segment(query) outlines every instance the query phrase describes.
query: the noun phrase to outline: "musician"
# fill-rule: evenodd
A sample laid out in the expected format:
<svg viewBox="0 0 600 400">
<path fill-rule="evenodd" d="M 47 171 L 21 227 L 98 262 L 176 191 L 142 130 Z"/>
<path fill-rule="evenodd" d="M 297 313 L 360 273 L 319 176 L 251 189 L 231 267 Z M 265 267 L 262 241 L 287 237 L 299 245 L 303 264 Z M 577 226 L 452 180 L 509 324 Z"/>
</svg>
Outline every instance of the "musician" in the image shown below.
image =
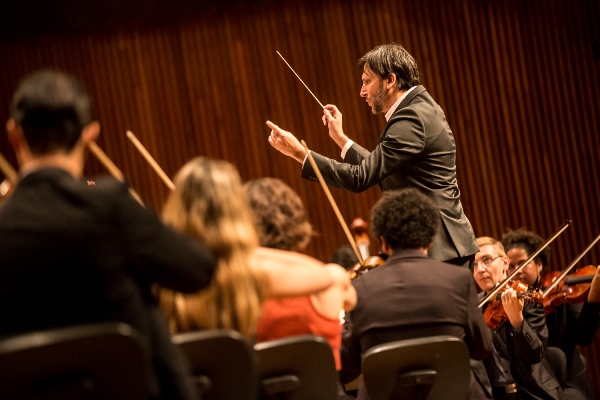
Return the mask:
<svg viewBox="0 0 600 400">
<path fill-rule="evenodd" d="M 99 135 L 99 124 L 91 118 L 90 99 L 83 85 L 65 73 L 45 70 L 36 72 L 24 79 L 15 92 L 11 106 L 11 117 L 7 123 L 8 138 L 16 153 L 20 166 L 19 182 L 0 210 L 0 337 L 56 327 L 102 321 L 124 322 L 132 326 L 140 336 L 142 346 L 146 354 L 149 399 L 195 399 L 197 394 L 189 382 L 185 362 L 171 342 L 166 324 L 151 293 L 150 285 L 156 283 L 186 292 L 198 290 L 209 284 L 216 265 L 209 251 L 201 244 L 168 228 L 130 197 L 126 186 L 113 179 L 100 180 L 90 187 L 82 178 L 86 147 Z"/>
<path fill-rule="evenodd" d="M 545 355 L 548 339 L 548 330 L 546 326 L 543 305 L 519 298 L 515 289 L 507 288 L 502 291 L 500 300 L 507 317 L 504 323 L 493 331 L 493 354 L 484 360 L 485 369 L 492 387 L 493 399 L 563 399 L 562 390 Z M 474 279 L 484 292 L 480 294 L 481 298 L 495 288 L 498 283 L 504 281 L 510 262 L 501 243 L 491 237 L 481 237 L 476 240 L 480 251 L 475 255 Z M 486 381 L 485 377 L 479 377 L 479 381 Z M 483 309 L 491 306 L 488 302 Z"/>
<path fill-rule="evenodd" d="M 419 84 L 419 71 L 415 60 L 402 46 L 393 43 L 379 46 L 370 51 L 358 61 L 362 72 L 362 84 L 360 95 L 366 99 L 374 114 L 384 114 L 387 124 L 380 136 L 377 146 L 371 153 L 347 137 L 342 129 L 342 114 L 335 105 L 325 105 L 323 121 L 328 127 L 330 136 L 342 150 L 343 164 L 313 152 L 316 163 L 325 180 L 329 185 L 355 192 L 361 192 L 378 183 L 383 191 L 405 188 L 417 188 L 437 203 L 441 219 L 441 225 L 434 238 L 429 257 L 459 265 L 472 266 L 473 256 L 477 251 L 474 234 L 470 223 L 463 211 L 456 179 L 456 151 L 454 138 L 443 111 L 423 86 Z M 291 133 L 268 121 L 267 125 L 272 129 L 269 141 L 277 150 L 303 164 L 302 177 L 316 181 L 316 175 L 306 157 L 306 150 Z"/>
<path fill-rule="evenodd" d="M 306 334 L 313 334 L 325 337 L 331 346 L 337 369 L 341 369 L 340 352 L 342 327 L 340 323 L 340 312 L 352 310 L 356 303 L 356 293 L 345 270 L 337 265 L 329 265 L 325 268 L 332 272 L 333 284 L 328 288 L 309 295 L 266 300 L 263 307 L 263 313 L 259 321 L 256 338 L 259 342 Z M 254 213 L 261 246 L 275 249 L 303 251 L 312 236 L 312 227 L 309 222 L 307 212 L 301 199 L 292 189 L 281 180 L 273 178 L 262 178 L 249 181 L 243 187 Z"/>
<path fill-rule="evenodd" d="M 380 238 L 382 251 L 390 256 L 385 263 L 353 280 L 358 296 L 357 307 L 346 317 L 347 334 L 344 338 L 342 356 L 342 380 L 346 383 L 356 378 L 361 372 L 361 355 L 373 346 L 398 340 L 440 335 L 451 335 L 463 339 L 468 346 L 471 358 L 481 360 L 491 353 L 491 332 L 487 326 L 477 305 L 477 293 L 470 271 L 426 257 L 436 231 L 440 227 L 439 212 L 434 202 L 415 188 L 386 192 L 372 209 L 371 229 L 374 237 Z M 483 395 L 472 375 L 470 399 L 480 399 Z M 359 398 L 365 395 L 364 387 L 359 387 Z"/>
<path fill-rule="evenodd" d="M 587 303 L 573 304 L 566 303 L 559 306 L 552 312 L 546 315 L 546 322 L 549 333 L 548 346 L 560 347 L 565 353 L 567 360 L 567 382 L 565 390 L 565 398 L 576 400 L 593 398 L 593 390 L 587 374 L 585 361 L 575 345 L 586 346 L 590 344 L 597 330 L 599 319 L 600 303 L 593 304 Z M 521 228 L 516 230 L 511 230 L 503 236 L 502 243 L 510 260 L 509 274 L 531 256 L 545 241 L 534 232 Z M 549 264 L 550 254 L 550 248 L 546 247 L 543 251 L 526 265 L 518 275 L 517 279 L 529 285 L 537 288 L 541 287 L 541 274 L 546 271 Z"/>
<path fill-rule="evenodd" d="M 326 290 L 332 283 L 331 270 L 344 274 L 342 268 L 329 269 L 317 260 L 305 255 L 289 251 L 260 248 L 252 211 L 248 204 L 237 168 L 227 161 L 198 157 L 191 160 L 182 167 L 175 177 L 175 188 L 170 194 L 163 209 L 163 220 L 178 230 L 192 236 L 205 243 L 213 252 L 218 261 L 218 269 L 209 287 L 197 293 L 181 293 L 163 288 L 160 291 L 161 306 L 168 318 L 173 332 L 178 333 L 210 329 L 226 329 L 239 331 L 247 340 L 255 340 L 258 320 L 262 312 L 263 301 L 268 297 L 298 296 Z M 301 229 L 295 232 L 305 232 Z"/>
</svg>

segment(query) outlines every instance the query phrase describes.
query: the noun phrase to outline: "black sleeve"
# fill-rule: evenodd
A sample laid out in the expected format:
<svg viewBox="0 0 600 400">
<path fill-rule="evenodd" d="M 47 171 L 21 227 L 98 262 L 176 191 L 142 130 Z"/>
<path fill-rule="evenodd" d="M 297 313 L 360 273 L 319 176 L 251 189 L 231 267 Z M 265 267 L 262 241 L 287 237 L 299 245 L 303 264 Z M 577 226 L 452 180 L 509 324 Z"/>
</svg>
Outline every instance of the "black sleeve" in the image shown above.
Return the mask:
<svg viewBox="0 0 600 400">
<path fill-rule="evenodd" d="M 577 336 L 576 341 L 578 345 L 585 346 L 589 346 L 592 342 L 600 325 L 600 303 L 588 303 L 587 300 L 584 304 L 576 324 L 576 328 Z"/>
<path fill-rule="evenodd" d="M 119 220 L 122 244 L 137 272 L 152 282 L 171 289 L 182 292 L 192 292 L 197 291 L 209 285 L 216 266 L 216 262 L 207 248 L 196 240 L 176 232 L 161 222 L 157 216 L 140 206 L 128 193 L 126 188 L 123 186 L 116 204 L 116 213 Z"/>
</svg>

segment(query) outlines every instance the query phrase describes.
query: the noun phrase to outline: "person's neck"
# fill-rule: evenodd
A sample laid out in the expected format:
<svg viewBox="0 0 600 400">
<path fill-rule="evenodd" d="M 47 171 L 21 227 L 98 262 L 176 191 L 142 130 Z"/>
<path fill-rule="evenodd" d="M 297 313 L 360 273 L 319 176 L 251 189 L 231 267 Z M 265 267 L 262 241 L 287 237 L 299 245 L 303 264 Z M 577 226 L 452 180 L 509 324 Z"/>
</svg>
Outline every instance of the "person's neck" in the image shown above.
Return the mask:
<svg viewBox="0 0 600 400">
<path fill-rule="evenodd" d="M 390 255 L 394 254 L 396 252 L 404 250 L 408 250 L 410 249 L 402 248 L 397 248 L 392 250 L 388 248 L 389 249 L 382 249 L 382 250 L 385 254 Z M 422 252 L 426 255 L 428 255 L 428 251 L 429 247 L 422 247 L 420 248 L 412 248 L 412 250 L 418 250 Z"/>
<path fill-rule="evenodd" d="M 73 154 L 57 153 L 37 156 L 32 156 L 21 165 L 20 169 L 20 173 L 24 175 L 46 168 L 58 168 L 66 171 L 75 178 L 80 178 L 83 173 L 83 163 L 79 161 L 77 156 Z"/>
<path fill-rule="evenodd" d="M 384 112 L 385 115 L 402 96 L 407 91 L 403 90 L 395 90 L 388 98 L 386 104 L 386 109 Z"/>
</svg>

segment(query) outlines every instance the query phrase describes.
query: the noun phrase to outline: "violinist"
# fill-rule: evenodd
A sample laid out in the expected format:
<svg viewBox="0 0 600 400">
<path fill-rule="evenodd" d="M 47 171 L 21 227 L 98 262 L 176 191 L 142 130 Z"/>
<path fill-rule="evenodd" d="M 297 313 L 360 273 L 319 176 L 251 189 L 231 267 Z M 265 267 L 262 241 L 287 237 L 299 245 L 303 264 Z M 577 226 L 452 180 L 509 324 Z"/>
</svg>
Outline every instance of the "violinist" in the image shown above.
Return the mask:
<svg viewBox="0 0 600 400">
<path fill-rule="evenodd" d="M 481 360 L 491 353 L 491 332 L 487 326 L 477 305 L 476 290 L 470 271 L 466 268 L 462 268 L 428 257 L 428 251 L 436 232 L 440 227 L 439 209 L 431 199 L 416 189 L 411 188 L 398 191 L 386 191 L 372 209 L 371 228 L 374 236 L 380 239 L 382 250 L 390 256 L 382 267 L 375 268 L 353 280 L 358 296 L 356 308 L 347 315 L 342 351 L 342 382 L 347 383 L 358 377 L 361 371 L 361 355 L 373 346 L 398 340 L 440 335 L 451 335 L 463 339 L 468 346 L 471 358 Z M 472 375 L 469 399 L 480 399 L 484 396 Z M 358 398 L 366 398 L 364 386 L 359 386 Z"/>
<path fill-rule="evenodd" d="M 493 399 L 563 399 L 562 390 L 545 355 L 548 338 L 548 332 L 545 322 L 544 309 L 542 305 L 519 297 L 515 289 L 507 288 L 502 293 L 499 300 L 491 300 L 502 304 L 493 304 L 487 303 L 484 307 L 498 306 L 506 315 L 506 320 L 493 331 L 494 348 L 491 356 L 483 361 L 491 387 Z M 510 263 L 501 242 L 489 237 L 479 237 L 477 241 L 480 251 L 476 254 L 473 275 L 480 288 L 486 293 L 492 291 L 497 284 L 505 280 Z M 478 376 L 481 383 L 486 381 L 485 376 Z M 480 293 L 482 299 L 485 293 Z"/>
<path fill-rule="evenodd" d="M 565 399 L 580 400 L 593 398 L 593 390 L 587 374 L 585 361 L 575 345 L 585 346 L 589 345 L 597 329 L 599 304 L 592 305 L 588 303 L 571 304 L 565 302 L 546 315 L 546 321 L 549 337 L 548 346 L 559 347 L 564 351 L 567 359 L 567 381 L 565 389 Z M 502 241 L 510 261 L 509 272 L 529 258 L 544 241 L 540 236 L 533 232 L 521 228 L 507 232 L 503 237 Z M 547 247 L 525 267 L 518 276 L 518 279 L 530 286 L 542 287 L 542 274 L 549 264 L 550 254 L 550 248 Z"/>
<path fill-rule="evenodd" d="M 332 349 L 337 369 L 341 369 L 340 352 L 342 327 L 340 321 L 340 312 L 352 310 L 356 303 L 356 292 L 351 284 L 347 273 L 337 265 L 330 264 L 325 267 L 330 272 L 333 282 L 328 288 L 311 294 L 293 297 L 267 299 L 264 303 L 256 334 L 256 341 L 260 342 L 292 336 L 307 334 L 320 335 L 327 339 Z M 249 181 L 243 187 L 254 215 L 260 243 L 263 247 L 282 250 L 303 251 L 312 237 L 312 229 L 304 204 L 295 191 L 278 178 L 262 178 Z"/>
<path fill-rule="evenodd" d="M 23 80 L 14 94 L 7 128 L 9 140 L 16 153 L 20 166 L 19 180 L 13 192 L 0 209 L 0 312 L 0 337 L 70 325 L 107 321 L 127 323 L 133 327 L 143 343 L 147 380 L 148 399 L 193 399 L 197 397 L 178 349 L 172 344 L 167 326 L 152 295 L 151 284 L 158 283 L 182 291 L 200 290 L 208 285 L 217 265 L 205 246 L 172 230 L 131 198 L 125 185 L 113 179 L 103 179 L 91 188 L 82 178 L 86 148 L 99 134 L 100 124 L 92 119 L 90 97 L 82 84 L 67 74 L 52 70 L 36 71 Z"/>
</svg>

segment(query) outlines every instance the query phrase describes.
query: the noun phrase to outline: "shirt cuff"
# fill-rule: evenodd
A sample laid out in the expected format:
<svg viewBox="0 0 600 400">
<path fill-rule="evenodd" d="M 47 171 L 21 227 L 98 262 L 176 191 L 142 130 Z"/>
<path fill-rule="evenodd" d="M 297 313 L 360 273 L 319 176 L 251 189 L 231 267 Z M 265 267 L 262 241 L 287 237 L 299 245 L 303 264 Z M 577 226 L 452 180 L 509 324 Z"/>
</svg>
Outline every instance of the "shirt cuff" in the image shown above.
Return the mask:
<svg viewBox="0 0 600 400">
<path fill-rule="evenodd" d="M 354 141 L 352 140 L 348 140 L 348 141 L 344 146 L 342 149 L 341 154 L 341 158 L 344 159 L 347 152 L 354 143 Z"/>
<path fill-rule="evenodd" d="M 313 150 L 308 150 L 308 152 L 304 159 L 302 163 L 302 168 L 304 168 L 304 165 L 308 157 L 308 154 Z"/>
</svg>

